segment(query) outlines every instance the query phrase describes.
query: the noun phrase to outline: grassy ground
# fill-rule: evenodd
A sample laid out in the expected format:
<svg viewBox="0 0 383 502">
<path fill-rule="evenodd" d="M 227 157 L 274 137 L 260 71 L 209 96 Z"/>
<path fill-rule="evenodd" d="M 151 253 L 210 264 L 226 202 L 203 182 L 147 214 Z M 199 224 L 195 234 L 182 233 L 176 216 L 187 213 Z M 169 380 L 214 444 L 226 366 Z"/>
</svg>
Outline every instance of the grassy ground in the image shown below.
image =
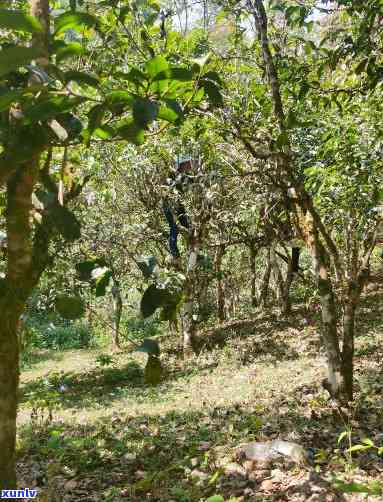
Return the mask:
<svg viewBox="0 0 383 502">
<path fill-rule="evenodd" d="M 366 485 L 377 480 L 383 481 L 383 463 L 374 448 L 348 455 L 349 440 L 356 445 L 367 436 L 379 447 L 383 443 L 382 372 L 383 333 L 382 298 L 377 292 L 365 298 L 359 314 L 356 350 L 356 402 L 352 410 L 341 415 L 331 404 L 320 383 L 324 375 L 324 358 L 320 350 L 315 315 L 306 316 L 297 311 L 289 320 L 279 320 L 271 314 L 260 316 L 256 329 L 242 333 L 233 333 L 224 348 L 212 350 L 184 363 L 165 341 L 163 362 L 168 372 L 159 387 L 146 387 L 142 380 L 146 356 L 135 353 L 112 354 L 113 362 L 105 367 L 99 350 L 36 353 L 29 368 L 22 373 L 19 420 L 19 469 L 20 485 L 40 487 L 41 493 L 39 500 L 54 501 L 203 501 L 214 495 L 222 495 L 223 500 L 239 501 L 264 500 L 308 501 L 347 500 L 382 500 L 383 496 L 360 494 L 343 494 L 336 489 L 337 483 L 354 481 Z M 242 443 L 254 440 L 264 441 L 277 438 L 294 441 L 315 451 L 315 466 L 303 467 L 286 463 L 268 466 L 241 465 L 233 460 L 234 448 Z M 345 429 L 351 432 L 338 445 L 338 437 Z"/>
</svg>

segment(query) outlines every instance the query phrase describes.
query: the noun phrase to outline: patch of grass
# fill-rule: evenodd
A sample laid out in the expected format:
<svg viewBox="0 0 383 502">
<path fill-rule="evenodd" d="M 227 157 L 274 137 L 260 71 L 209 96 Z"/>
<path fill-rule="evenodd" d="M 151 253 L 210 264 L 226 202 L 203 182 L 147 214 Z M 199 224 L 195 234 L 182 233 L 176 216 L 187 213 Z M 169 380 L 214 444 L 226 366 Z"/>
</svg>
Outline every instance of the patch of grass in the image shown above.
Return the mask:
<svg viewBox="0 0 383 502">
<path fill-rule="evenodd" d="M 77 373 L 73 372 L 51 372 L 47 375 L 32 380 L 21 386 L 20 399 L 20 404 L 27 403 L 32 403 L 37 400 L 46 400 L 50 401 L 60 408 L 71 408 L 80 406 L 89 408 L 93 406 L 100 407 L 109 405 L 111 401 L 120 397 L 126 392 L 126 388 L 143 387 L 143 371 L 136 361 L 132 361 L 122 367 L 96 367 L 90 371 Z"/>
<path fill-rule="evenodd" d="M 225 500 L 257 501 L 284 500 L 304 502 L 317 493 L 320 500 L 342 500 L 332 483 L 334 473 L 346 483 L 357 476 L 360 482 L 382 481 L 381 460 L 374 452 L 356 452 L 351 459 L 345 443 L 338 444 L 339 435 L 348 427 L 352 427 L 352 440 L 355 445 L 368 436 L 380 447 L 383 436 L 383 417 L 381 408 L 383 332 L 380 304 L 382 297 L 364 299 L 358 320 L 360 333 L 356 341 L 356 405 L 346 415 L 333 407 L 321 385 L 325 363 L 320 351 L 317 322 L 307 322 L 307 312 L 296 310 L 290 320 L 279 320 L 271 315 L 261 316 L 255 329 L 246 333 L 230 333 L 223 348 L 214 348 L 184 362 L 174 350 L 174 340 L 162 337 L 163 361 L 167 371 L 163 382 L 157 387 L 144 386 L 142 373 L 146 360 L 146 355 L 135 353 L 104 354 L 99 351 L 76 350 L 64 352 L 61 361 L 45 360 L 22 374 L 22 398 L 19 422 L 19 470 L 26 486 L 33 486 L 30 473 L 39 466 L 42 489 L 54 500 L 104 501 L 108 500 L 201 502 L 213 495 L 221 493 Z M 275 470 L 255 468 L 251 475 L 229 475 L 222 467 L 222 460 L 233 461 L 232 455 L 235 447 L 244 442 L 277 439 L 292 440 L 314 450 L 316 463 L 312 469 L 278 466 Z M 359 500 L 349 493 L 343 500 Z"/>
<path fill-rule="evenodd" d="M 23 352 L 22 351 L 20 364 L 22 372 L 23 371 L 30 369 L 35 365 L 41 364 L 47 361 L 55 361 L 57 362 L 62 361 L 65 356 L 63 352 L 59 352 L 55 350 L 28 350 Z"/>
</svg>

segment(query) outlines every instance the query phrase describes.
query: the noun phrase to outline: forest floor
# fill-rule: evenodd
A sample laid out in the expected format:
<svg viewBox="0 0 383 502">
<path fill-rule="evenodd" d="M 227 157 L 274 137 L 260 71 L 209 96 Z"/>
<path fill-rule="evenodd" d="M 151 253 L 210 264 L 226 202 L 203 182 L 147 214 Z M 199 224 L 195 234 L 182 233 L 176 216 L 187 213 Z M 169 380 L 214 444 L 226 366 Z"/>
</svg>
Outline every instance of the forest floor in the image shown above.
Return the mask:
<svg viewBox="0 0 383 502">
<path fill-rule="evenodd" d="M 383 495 L 371 495 L 378 492 L 377 481 L 383 482 L 383 461 L 374 447 L 349 454 L 346 449 L 368 437 L 378 448 L 383 445 L 382 367 L 383 345 L 383 294 L 375 291 L 365 297 L 358 315 L 358 332 L 355 363 L 356 399 L 352 409 L 342 414 L 331 403 L 321 385 L 325 372 L 325 360 L 320 348 L 316 314 L 297 309 L 289 319 L 280 319 L 272 312 L 258 313 L 259 321 L 255 328 L 230 334 L 224 347 L 204 352 L 185 363 L 171 347 L 169 338 L 162 339 L 163 361 L 168 373 L 158 387 L 146 387 L 142 379 L 146 355 L 126 351 L 112 355 L 112 362 L 99 350 L 85 350 L 39 353 L 22 374 L 19 417 L 18 462 L 20 486 L 39 486 L 39 501 L 157 501 L 176 502 L 213 501 L 288 501 L 383 500 Z M 290 440 L 315 450 L 314 465 L 301 466 L 285 462 L 267 466 L 241 465 L 233 456 L 236 446 L 251 441 L 267 441 L 274 439 Z M 365 493 L 343 493 L 352 487 Z"/>
</svg>

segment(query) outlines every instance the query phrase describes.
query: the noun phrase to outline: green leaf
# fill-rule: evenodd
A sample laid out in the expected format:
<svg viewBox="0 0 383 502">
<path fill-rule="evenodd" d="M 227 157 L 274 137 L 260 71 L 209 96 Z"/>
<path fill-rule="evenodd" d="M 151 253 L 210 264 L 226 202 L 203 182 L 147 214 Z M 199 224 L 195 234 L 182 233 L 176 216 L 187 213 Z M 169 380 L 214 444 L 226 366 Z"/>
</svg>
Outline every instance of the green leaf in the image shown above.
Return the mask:
<svg viewBox="0 0 383 502">
<path fill-rule="evenodd" d="M 105 106 L 101 104 L 96 104 L 88 113 L 88 125 L 87 129 L 83 131 L 82 135 L 84 139 L 86 145 L 89 145 L 90 139 L 94 133 L 94 131 L 100 127 L 105 114 Z"/>
<path fill-rule="evenodd" d="M 120 108 L 124 109 L 126 107 L 132 107 L 135 101 L 135 97 L 130 92 L 124 91 L 118 90 L 120 91 L 114 91 L 110 93 L 106 96 L 106 104 L 110 107 L 112 111 L 116 110 Z"/>
<path fill-rule="evenodd" d="M 217 469 L 214 474 L 210 477 L 209 481 L 209 485 L 213 485 L 216 484 L 217 481 L 220 476 L 221 476 L 222 472 L 220 469 Z"/>
<path fill-rule="evenodd" d="M 292 17 L 297 15 L 300 14 L 300 7 L 298 6 L 290 6 L 285 10 L 286 17 L 289 21 Z"/>
<path fill-rule="evenodd" d="M 152 79 L 161 72 L 163 72 L 169 68 L 169 65 L 167 61 L 163 56 L 159 55 L 158 55 L 146 62 L 145 67 L 147 73 Z"/>
<path fill-rule="evenodd" d="M 132 68 L 128 73 L 121 72 L 117 72 L 114 76 L 123 80 L 126 80 L 133 83 L 138 86 L 144 87 L 146 82 L 147 82 L 147 78 L 143 72 L 136 68 Z"/>
<path fill-rule="evenodd" d="M 174 123 L 183 117 L 183 112 L 178 102 L 174 100 L 165 100 L 165 103 L 162 103 L 159 109 L 158 114 L 158 118 L 169 122 Z"/>
<path fill-rule="evenodd" d="M 136 124 L 140 127 L 144 128 L 150 123 L 156 119 L 158 111 L 158 105 L 152 101 L 148 99 L 141 98 L 137 98 L 133 105 L 133 117 Z"/>
<path fill-rule="evenodd" d="M 193 63 L 198 66 L 199 69 L 202 69 L 208 61 L 210 59 L 211 55 L 209 52 L 208 54 L 192 60 Z"/>
<path fill-rule="evenodd" d="M 71 29 L 78 31 L 82 30 L 85 27 L 89 28 L 97 25 L 97 19 L 93 16 L 87 13 L 83 12 L 67 12 L 55 18 L 55 37 L 65 32 L 66 30 Z"/>
<path fill-rule="evenodd" d="M 198 103 L 201 102 L 205 95 L 205 91 L 204 87 L 200 87 L 202 88 L 199 88 L 193 97 L 193 101 L 194 103 Z"/>
<path fill-rule="evenodd" d="M 42 32 L 43 28 L 40 22 L 34 17 L 22 11 L 14 10 L 0 9 L 0 28 L 4 28 L 14 30 L 18 30 L 31 33 L 36 32 Z"/>
<path fill-rule="evenodd" d="M 66 83 L 72 81 L 74 81 L 81 84 L 85 84 L 94 87 L 98 87 L 99 85 L 99 79 L 94 75 L 89 74 L 84 72 L 76 71 L 72 70 L 65 73 L 65 81 Z"/>
<path fill-rule="evenodd" d="M 349 432 L 349 431 L 344 430 L 346 431 L 344 431 L 340 434 L 338 438 L 337 443 L 340 444 L 340 443 L 344 438 L 348 436 Z M 306 171 L 305 172 L 306 174 Z"/>
<path fill-rule="evenodd" d="M 193 77 L 193 73 L 189 69 L 181 67 L 173 67 L 175 68 L 170 68 L 164 71 L 159 72 L 153 79 L 153 81 L 168 80 L 187 81 L 191 81 Z"/>
<path fill-rule="evenodd" d="M 144 129 L 140 127 L 131 119 L 130 119 L 120 124 L 116 131 L 119 136 L 134 144 L 138 146 L 143 144 L 145 140 L 145 133 Z"/>
<path fill-rule="evenodd" d="M 207 80 L 202 79 L 201 84 L 205 91 L 210 101 L 214 106 L 218 106 L 218 107 L 223 105 L 223 99 L 219 89 L 216 84 L 209 80 Z"/>
<path fill-rule="evenodd" d="M 56 59 L 57 63 L 62 61 L 71 57 L 78 57 L 85 54 L 86 52 L 85 48 L 80 44 L 76 42 L 68 43 L 68 44 L 62 41 L 57 41 L 53 46 L 52 50 L 55 55 L 56 53 Z"/>
<path fill-rule="evenodd" d="M 290 110 L 286 121 L 286 127 L 289 129 L 293 128 L 300 125 L 295 113 L 293 110 Z"/>
<path fill-rule="evenodd" d="M 355 445 L 347 449 L 347 452 L 351 452 L 350 453 L 354 452 L 367 450 L 371 448 L 371 446 L 367 445 L 357 444 L 359 445 Z"/>
<path fill-rule="evenodd" d="M 224 502 L 224 498 L 220 495 L 214 495 L 205 500 L 207 501 L 205 502 Z"/>
<path fill-rule="evenodd" d="M 56 309 L 63 318 L 73 320 L 80 318 L 85 314 L 85 308 L 83 300 L 77 296 L 61 295 L 56 298 L 55 305 Z"/>
<path fill-rule="evenodd" d="M 314 27 L 314 21 L 310 21 L 306 23 L 305 22 L 305 26 L 308 33 L 311 33 Z"/>
<path fill-rule="evenodd" d="M 27 123 L 33 123 L 39 121 L 45 121 L 60 114 L 64 113 L 78 107 L 78 105 L 84 102 L 84 98 L 80 97 L 56 96 L 52 96 L 26 108 L 24 114 Z"/>
<path fill-rule="evenodd" d="M 287 134 L 288 133 L 282 132 L 278 137 L 276 141 L 276 146 L 281 149 L 289 143 L 289 138 Z"/>
<path fill-rule="evenodd" d="M 107 286 L 108 286 L 112 277 L 112 272 L 108 269 L 101 277 L 97 278 L 96 285 L 96 297 L 100 297 L 105 296 Z"/>
<path fill-rule="evenodd" d="M 152 274 L 157 263 L 156 257 L 151 255 L 149 256 L 144 256 L 138 259 L 137 261 L 137 265 L 140 269 L 146 279 L 150 278 Z"/>
<path fill-rule="evenodd" d="M 122 22 L 124 22 L 125 18 L 132 10 L 131 4 L 130 6 L 129 4 L 120 8 L 119 19 Z"/>
<path fill-rule="evenodd" d="M 15 69 L 19 68 L 19 67 L 29 63 L 41 55 L 41 51 L 37 49 L 19 46 L 2 49 L 0 52 L 0 76 L 5 75 Z"/>
<path fill-rule="evenodd" d="M 149 4 L 152 9 L 159 12 L 161 8 L 161 7 L 160 3 L 155 0 L 149 0 L 148 4 Z"/>
<path fill-rule="evenodd" d="M 53 224 L 65 240 L 71 242 L 76 240 L 81 237 L 81 228 L 80 224 L 77 219 L 74 215 L 68 208 L 58 205 L 51 209 L 51 219 Z"/>
<path fill-rule="evenodd" d="M 107 125 L 104 125 L 100 126 L 95 129 L 93 135 L 103 140 L 111 139 L 112 138 L 116 135 L 116 131 L 111 127 Z"/>
<path fill-rule="evenodd" d="M 154 283 L 147 288 L 142 297 L 140 307 L 141 313 L 144 318 L 146 318 L 154 314 L 156 309 L 164 305 L 169 296 L 167 290 L 158 288 Z"/>
<path fill-rule="evenodd" d="M 381 487 L 380 483 L 372 485 L 368 485 L 355 482 L 347 483 L 337 480 L 335 483 L 336 488 L 344 493 L 365 493 L 381 495 Z"/>
<path fill-rule="evenodd" d="M 153 356 L 159 356 L 160 354 L 160 349 L 159 345 L 157 341 L 149 338 L 145 338 L 142 343 L 136 350 L 136 351 L 141 352 L 143 352 Z"/>
<path fill-rule="evenodd" d="M 373 495 L 382 495 L 382 486 L 381 482 L 377 480 L 374 480 L 370 482 L 368 486 L 370 491 L 370 494 Z"/>
</svg>

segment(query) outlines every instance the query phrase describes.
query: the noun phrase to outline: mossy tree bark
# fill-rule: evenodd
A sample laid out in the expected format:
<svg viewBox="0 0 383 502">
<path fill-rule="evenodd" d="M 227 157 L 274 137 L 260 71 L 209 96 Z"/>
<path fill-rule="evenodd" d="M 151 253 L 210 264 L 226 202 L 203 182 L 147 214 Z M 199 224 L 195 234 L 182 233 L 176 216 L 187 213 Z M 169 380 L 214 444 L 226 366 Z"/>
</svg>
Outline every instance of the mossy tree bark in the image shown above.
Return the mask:
<svg viewBox="0 0 383 502">
<path fill-rule="evenodd" d="M 15 456 L 17 401 L 19 378 L 19 345 L 17 331 L 20 317 L 24 310 L 26 301 L 34 284 L 33 259 L 30 216 L 32 205 L 32 194 L 37 174 L 38 158 L 32 160 L 30 164 L 21 166 L 7 183 L 7 209 L 6 213 L 7 227 L 7 272 L 6 277 L 0 284 L 0 307 L 1 313 L 0 334 L 0 489 L 16 487 Z"/>
<path fill-rule="evenodd" d="M 3 187 L 6 183 L 7 201 L 6 217 L 7 235 L 7 269 L 5 279 L 0 281 L 0 310 L 1 314 L 0 333 L 0 490 L 17 488 L 15 464 L 17 400 L 19 379 L 19 345 L 17 333 L 20 317 L 24 310 L 27 299 L 37 283 L 46 264 L 48 244 L 45 230 L 37 229 L 33 235 L 31 222 L 32 216 L 32 194 L 39 176 L 40 158 L 46 146 L 38 141 L 30 153 L 28 161 L 14 161 L 14 154 L 18 148 L 17 142 L 21 139 L 15 134 L 12 138 L 12 142 L 2 156 L 8 165 L 2 166 L 0 181 Z M 41 59 L 36 62 L 42 66 L 48 64 L 49 8 L 49 0 L 30 0 L 30 10 L 32 15 L 38 18 L 45 29 L 40 33 L 33 36 L 32 45 L 40 50 Z M 29 133 L 27 128 L 23 133 Z"/>
<path fill-rule="evenodd" d="M 194 228 L 189 231 L 188 253 L 187 268 L 184 289 L 184 299 L 181 311 L 182 339 L 183 351 L 184 357 L 188 357 L 194 352 L 196 329 L 196 323 L 193 316 L 194 306 L 196 300 L 195 295 L 196 287 L 195 280 L 196 282 L 197 261 L 200 248 L 200 242 L 197 233 Z"/>
<path fill-rule="evenodd" d="M 0 308 L 2 315 L 0 327 L 0 489 L 10 489 L 16 487 L 15 457 L 16 431 L 17 397 L 17 392 L 19 381 L 19 370 L 18 366 L 19 352 L 17 334 L 17 323 L 19 316 L 23 310 L 21 305 L 16 309 L 13 301 L 9 295 L 5 295 L 0 300 Z"/>
<path fill-rule="evenodd" d="M 362 291 L 368 280 L 369 274 L 368 268 L 362 268 L 354 280 L 350 279 L 346 293 L 346 295 L 343 307 L 343 332 L 342 355 L 342 369 L 344 388 L 347 399 L 352 400 L 353 396 L 353 379 L 354 369 L 353 365 L 354 357 L 354 349 L 355 327 L 356 320 L 355 318 Z"/>
<path fill-rule="evenodd" d="M 259 301 L 260 305 L 265 306 L 267 306 L 267 302 L 268 298 L 269 288 L 271 273 L 272 266 L 271 259 L 271 252 L 270 248 L 267 248 L 266 253 L 266 265 L 264 273 L 262 279 L 260 296 Z"/>
</svg>

